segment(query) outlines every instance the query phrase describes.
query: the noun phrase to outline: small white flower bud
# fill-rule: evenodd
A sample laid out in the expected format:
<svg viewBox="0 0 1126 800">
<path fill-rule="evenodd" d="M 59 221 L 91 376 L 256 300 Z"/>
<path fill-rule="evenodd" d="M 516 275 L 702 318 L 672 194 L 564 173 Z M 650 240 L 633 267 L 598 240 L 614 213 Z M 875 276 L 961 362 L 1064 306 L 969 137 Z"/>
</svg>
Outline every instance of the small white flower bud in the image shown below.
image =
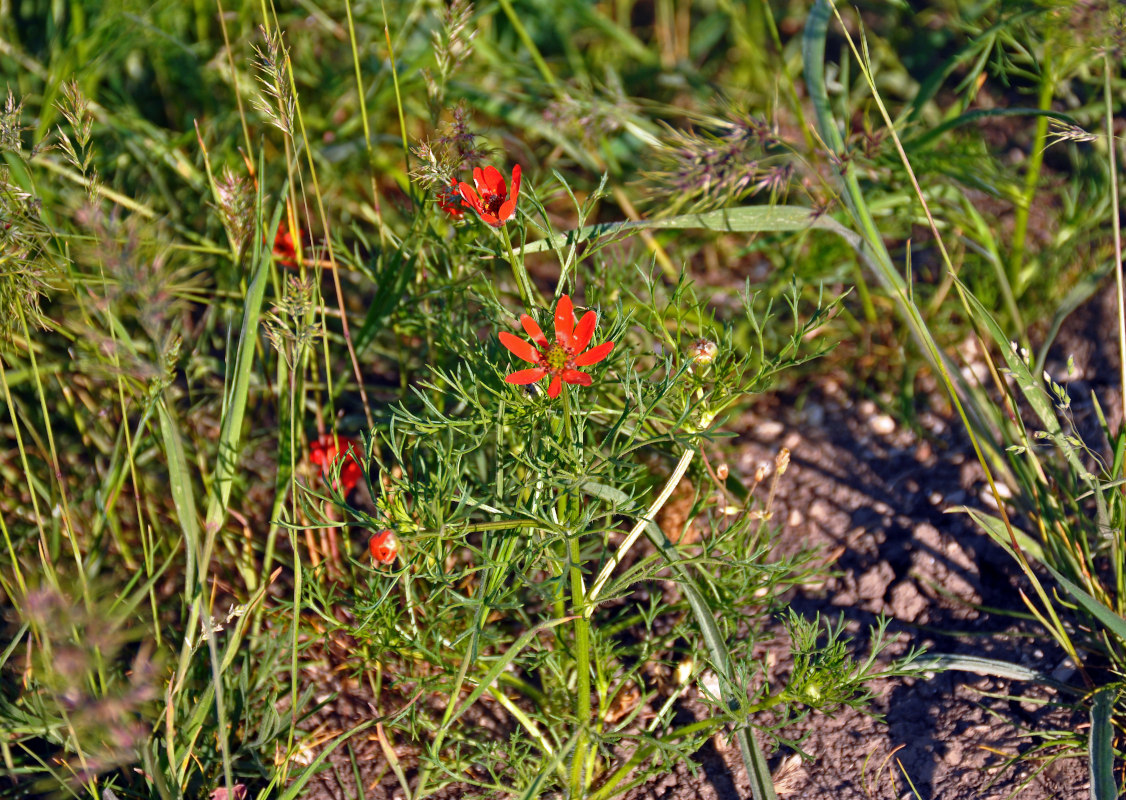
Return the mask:
<svg viewBox="0 0 1126 800">
<path fill-rule="evenodd" d="M 718 353 L 718 347 L 716 343 L 709 340 L 701 338 L 693 343 L 689 349 L 689 354 L 695 364 L 701 366 L 706 366 L 712 363 Z"/>
</svg>

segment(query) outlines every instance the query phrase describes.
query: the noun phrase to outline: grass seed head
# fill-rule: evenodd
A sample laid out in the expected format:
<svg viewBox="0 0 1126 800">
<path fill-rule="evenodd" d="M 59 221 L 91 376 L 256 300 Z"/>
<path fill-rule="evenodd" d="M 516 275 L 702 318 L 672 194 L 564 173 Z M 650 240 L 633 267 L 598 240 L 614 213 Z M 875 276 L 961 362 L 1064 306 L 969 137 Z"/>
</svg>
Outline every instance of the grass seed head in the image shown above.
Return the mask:
<svg viewBox="0 0 1126 800">
<path fill-rule="evenodd" d="M 22 125 L 22 116 L 23 100 L 17 101 L 13 93 L 9 90 L 3 109 L 0 109 L 0 151 L 13 152 L 17 154 L 22 154 L 22 133 L 24 129 Z"/>
<path fill-rule="evenodd" d="M 241 250 L 249 238 L 254 226 L 253 212 L 255 199 L 254 187 L 249 179 L 236 175 L 229 167 L 225 167 L 220 177 L 216 182 L 217 205 L 223 224 L 232 243 L 236 250 Z"/>
<path fill-rule="evenodd" d="M 272 32 L 260 27 L 264 42 L 263 46 L 254 45 L 255 59 L 254 64 L 261 92 L 254 100 L 254 105 L 271 123 L 285 134 L 292 136 L 296 109 L 296 99 L 291 88 L 289 76 L 289 54 L 284 45 L 281 32 L 276 29 Z"/>
<path fill-rule="evenodd" d="M 792 151 L 780 138 L 776 126 L 752 115 L 729 111 L 724 116 L 706 118 L 698 129 L 690 130 L 670 129 L 655 151 L 660 168 L 645 175 L 651 197 L 672 204 L 671 212 L 687 206 L 696 211 L 717 208 L 767 191 L 773 201 L 786 195 L 793 176 Z"/>
</svg>

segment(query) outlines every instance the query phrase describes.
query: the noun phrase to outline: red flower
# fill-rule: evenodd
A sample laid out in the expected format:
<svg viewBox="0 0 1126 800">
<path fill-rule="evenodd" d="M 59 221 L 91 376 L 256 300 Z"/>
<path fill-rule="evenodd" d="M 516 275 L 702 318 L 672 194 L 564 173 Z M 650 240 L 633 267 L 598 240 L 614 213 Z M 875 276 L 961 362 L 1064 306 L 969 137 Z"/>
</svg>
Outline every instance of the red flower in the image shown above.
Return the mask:
<svg viewBox="0 0 1126 800">
<path fill-rule="evenodd" d="M 292 268 L 297 268 L 297 254 L 295 241 L 287 223 L 283 221 L 278 228 L 273 247 L 273 254 L 278 263 L 282 266 Z M 303 231 L 298 227 L 297 235 L 299 239 L 303 235 Z"/>
<path fill-rule="evenodd" d="M 372 558 L 377 562 L 383 564 L 390 564 L 394 562 L 399 552 L 399 541 L 394 532 L 388 529 L 375 534 L 369 541 L 369 548 Z"/>
<path fill-rule="evenodd" d="M 463 205 L 474 210 L 484 222 L 494 227 L 502 227 L 514 214 L 520 187 L 521 168 L 518 164 L 513 167 L 511 193 L 510 197 L 503 176 L 495 167 L 475 168 L 473 172 L 475 188 L 464 182 L 460 182 L 459 189 Z"/>
<path fill-rule="evenodd" d="M 586 351 L 595 330 L 597 316 L 594 311 L 587 311 L 576 327 L 572 301 L 568 295 L 563 295 L 557 303 L 554 317 L 555 343 L 549 343 L 538 324 L 527 314 L 521 315 L 521 324 L 536 346 L 534 346 L 507 332 L 498 333 L 501 343 L 516 356 L 537 366 L 515 372 L 505 378 L 506 383 L 522 385 L 533 383 L 550 374 L 551 378 L 547 394 L 552 399 L 560 394 L 562 382 L 586 386 L 592 385 L 590 374 L 579 371 L 576 367 L 590 366 L 604 359 L 614 346 L 614 342 L 606 342 Z"/>
<path fill-rule="evenodd" d="M 361 450 L 355 440 L 330 434 L 323 434 L 310 444 L 310 461 L 314 464 L 321 466 L 323 476 L 327 479 L 338 462 L 342 462 L 339 471 L 339 485 L 346 492 L 354 488 L 362 475 L 362 468 L 357 457 Z M 333 488 L 338 488 L 334 481 Z"/>
<path fill-rule="evenodd" d="M 456 178 L 452 178 L 450 187 L 440 193 L 438 199 L 439 207 L 455 220 L 463 219 L 465 206 L 461 197 L 459 188 L 459 184 Z"/>
</svg>

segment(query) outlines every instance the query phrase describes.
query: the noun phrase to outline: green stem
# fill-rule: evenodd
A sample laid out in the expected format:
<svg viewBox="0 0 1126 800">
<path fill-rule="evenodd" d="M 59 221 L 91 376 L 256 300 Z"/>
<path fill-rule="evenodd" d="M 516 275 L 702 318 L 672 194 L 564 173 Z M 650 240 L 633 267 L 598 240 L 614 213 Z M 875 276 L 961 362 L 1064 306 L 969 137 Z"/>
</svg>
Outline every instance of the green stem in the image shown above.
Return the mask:
<svg viewBox="0 0 1126 800">
<path fill-rule="evenodd" d="M 388 50 L 388 58 L 390 63 L 392 82 L 396 100 L 404 158 L 404 170 L 409 173 L 410 169 L 410 152 L 402 99 L 395 58 L 394 47 L 390 35 L 386 3 L 381 0 L 381 9 L 383 16 L 385 38 Z M 362 90 L 359 96 L 363 97 Z"/>
<path fill-rule="evenodd" d="M 1121 402 L 1126 413 L 1126 294 L 1124 290 L 1119 200 L 1119 187 L 1117 171 L 1117 141 L 1114 134 L 1114 120 L 1112 98 L 1112 67 L 1108 52 L 1104 52 L 1104 99 L 1106 110 L 1106 129 L 1111 185 L 1113 234 L 1115 261 L 1115 275 L 1118 318 L 1118 339 L 1120 359 Z M 1126 598 L 1126 571 L 1123 564 L 1126 553 L 1122 553 L 1123 535 L 1112 537 L 1115 548 L 1114 558 L 1117 593 L 1118 598 Z"/>
<path fill-rule="evenodd" d="M 1041 113 L 1037 116 L 1035 134 L 1031 149 L 1023 188 L 1015 209 L 1012 257 L 1007 277 L 1011 285 L 1019 283 L 1024 264 L 1028 226 L 1031 208 L 1040 178 L 1044 151 L 1047 145 L 1048 125 L 1049 117 Z M 1038 108 L 1042 111 L 1050 110 L 1053 97 L 1054 82 L 1052 68 L 1051 53 L 1045 51 L 1041 72 L 1041 81 L 1038 99 Z M 1023 326 L 1018 315 L 1015 320 L 1023 336 Z M 1014 300 L 1009 312 L 1014 313 L 1016 304 Z"/>
<path fill-rule="evenodd" d="M 298 658 L 300 642 L 300 616 L 303 573 L 299 547 L 295 531 L 290 529 L 290 544 L 293 554 L 293 571 L 294 575 L 293 604 L 294 611 L 292 621 L 290 675 L 291 710 L 289 730 L 287 736 L 286 753 L 293 753 L 298 721 L 299 693 Z M 286 759 L 282 769 L 281 783 L 285 785 L 288 781 L 288 771 L 293 759 Z"/>
<path fill-rule="evenodd" d="M 747 725 L 743 708 L 747 701 L 745 691 L 739 688 L 738 676 L 732 664 L 727 643 L 715 621 L 714 612 L 698 587 L 698 582 L 689 567 L 684 563 L 676 545 L 671 542 L 656 523 L 646 520 L 642 529 L 656 550 L 663 555 L 668 564 L 680 577 L 680 587 L 691 608 L 717 674 L 726 679 L 720 683 L 720 691 L 726 705 L 741 721 L 735 733 L 751 785 L 753 800 L 777 800 L 769 770 L 762 751 Z M 583 486 L 584 491 L 596 497 L 620 504 L 630 502 L 629 497 L 618 489 L 588 481 Z"/>
<path fill-rule="evenodd" d="M 795 119 L 802 132 L 808 152 L 815 152 L 817 144 L 814 138 L 812 125 L 807 122 L 802 102 L 796 90 L 797 82 L 792 76 L 787 60 L 784 47 L 769 0 L 761 0 L 762 12 L 768 27 L 771 39 L 775 47 L 777 55 L 779 68 L 783 77 L 783 84 L 789 94 L 791 102 L 791 109 L 795 115 Z"/>
<path fill-rule="evenodd" d="M 570 578 L 572 612 L 575 616 L 575 661 L 577 677 L 577 691 L 576 713 L 579 729 L 572 762 L 572 797 L 585 797 L 593 771 L 587 768 L 589 742 L 586 729 L 591 717 L 591 679 L 590 621 L 586 615 L 586 592 L 582 572 L 580 533 L 571 526 L 572 520 L 568 520 L 568 563 Z M 568 388 L 563 390 L 563 425 L 566 441 L 574 441 L 571 437 L 572 422 Z M 565 495 L 559 501 L 561 519 L 566 519 L 567 505 Z"/>
<path fill-rule="evenodd" d="M 498 0 L 510 23 L 529 53 L 547 84 L 557 93 L 559 89 L 557 80 L 546 63 L 537 47 L 530 37 L 515 11 L 510 0 Z"/>
<path fill-rule="evenodd" d="M 487 574 L 478 586 L 481 597 L 468 646 L 450 692 L 443 718 L 435 733 L 431 750 L 437 759 L 441 759 L 441 749 L 447 733 L 455 720 L 455 712 L 471 664 L 477 661 L 479 636 L 489 615 L 490 609 L 488 603 L 491 578 L 488 572 L 496 570 L 496 565 L 487 568 Z M 415 798 L 425 798 L 431 770 L 428 764 L 423 763 L 419 771 L 419 775 L 414 792 Z"/>
<path fill-rule="evenodd" d="M 576 743 L 572 765 L 572 797 L 585 797 L 592 771 L 584 769 L 587 760 L 588 738 L 585 727 L 589 724 L 592 709 L 590 671 L 590 621 L 585 617 L 584 601 L 585 590 L 581 569 L 581 552 L 579 531 L 568 532 L 569 560 L 573 612 L 575 616 L 575 659 L 577 675 L 577 695 L 576 712 L 580 735 Z"/>
<path fill-rule="evenodd" d="M 219 656 L 215 639 L 215 633 L 211 633 L 207 638 L 207 643 L 212 671 L 215 700 L 215 706 L 218 725 L 217 737 L 219 741 L 225 785 L 228 791 L 228 796 L 232 795 L 234 785 L 229 740 L 230 734 L 224 701 L 224 691 Z M 204 598 L 200 597 L 196 602 L 202 604 Z M 296 698 L 294 698 L 294 708 L 296 708 Z"/>
<path fill-rule="evenodd" d="M 521 298 L 527 310 L 532 310 L 536 304 L 541 305 L 540 298 L 533 288 L 522 258 L 517 261 L 506 224 L 502 225 L 499 230 L 506 247 L 510 262 Z"/>
</svg>

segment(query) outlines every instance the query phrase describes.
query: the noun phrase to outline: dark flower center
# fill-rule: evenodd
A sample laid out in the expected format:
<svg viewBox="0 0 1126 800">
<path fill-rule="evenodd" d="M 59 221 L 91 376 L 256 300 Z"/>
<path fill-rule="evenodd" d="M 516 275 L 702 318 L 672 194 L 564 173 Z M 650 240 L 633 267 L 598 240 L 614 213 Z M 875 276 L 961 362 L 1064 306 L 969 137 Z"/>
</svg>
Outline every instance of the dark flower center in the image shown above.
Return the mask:
<svg viewBox="0 0 1126 800">
<path fill-rule="evenodd" d="M 499 216 L 500 208 L 506 199 L 506 195 L 490 193 L 483 193 L 483 206 L 488 213 L 494 216 Z"/>
</svg>

